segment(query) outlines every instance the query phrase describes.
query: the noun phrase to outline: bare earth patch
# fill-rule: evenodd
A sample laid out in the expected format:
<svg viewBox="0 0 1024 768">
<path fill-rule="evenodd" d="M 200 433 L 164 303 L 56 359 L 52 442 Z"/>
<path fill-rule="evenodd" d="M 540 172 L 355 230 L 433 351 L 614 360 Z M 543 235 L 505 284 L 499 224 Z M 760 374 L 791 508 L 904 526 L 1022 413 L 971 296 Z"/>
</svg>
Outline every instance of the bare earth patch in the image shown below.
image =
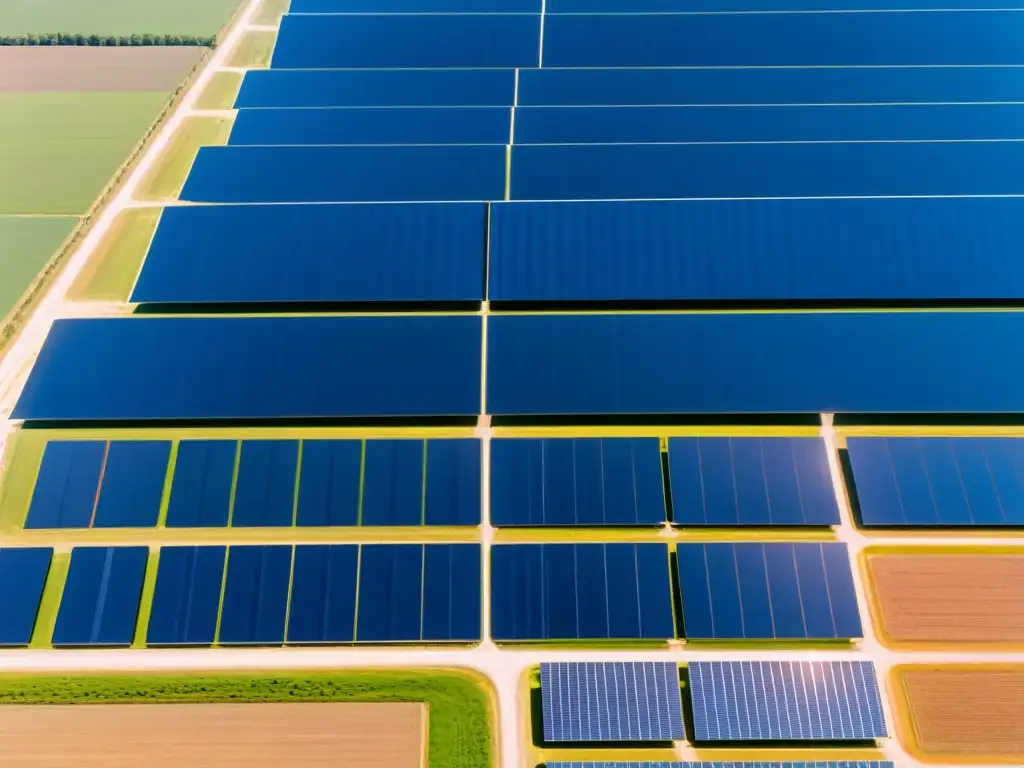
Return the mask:
<svg viewBox="0 0 1024 768">
<path fill-rule="evenodd" d="M 129 91 L 169 92 L 177 88 L 199 61 L 206 49 L 198 46 L 146 47 L 78 47 L 57 46 L 29 47 L 0 47 L 0 91 L 16 92 L 81 91 L 104 92 Z"/>
<path fill-rule="evenodd" d="M 1024 555 L 1006 555 L 992 554 L 886 555 L 878 554 L 867 557 L 870 580 L 884 633 L 892 642 L 915 643 L 968 644 L 1024 643 Z"/>
<path fill-rule="evenodd" d="M 913 728 L 914 745 L 922 758 L 976 763 L 1018 761 L 1024 758 L 1024 726 L 1020 715 L 1024 710 L 1024 667 L 1008 666 L 999 670 L 984 667 L 968 668 L 901 669 L 898 673 L 910 712 Z"/>
<path fill-rule="evenodd" d="M 251 704 L 159 704 L 5 705 L 0 708 L 0 764 L 8 768 L 65 768 L 70 765 L 86 768 L 180 768 L 269 767 L 308 766 L 344 766 L 348 768 L 421 768 L 425 748 L 426 706 L 415 703 L 259 703 Z"/>
</svg>

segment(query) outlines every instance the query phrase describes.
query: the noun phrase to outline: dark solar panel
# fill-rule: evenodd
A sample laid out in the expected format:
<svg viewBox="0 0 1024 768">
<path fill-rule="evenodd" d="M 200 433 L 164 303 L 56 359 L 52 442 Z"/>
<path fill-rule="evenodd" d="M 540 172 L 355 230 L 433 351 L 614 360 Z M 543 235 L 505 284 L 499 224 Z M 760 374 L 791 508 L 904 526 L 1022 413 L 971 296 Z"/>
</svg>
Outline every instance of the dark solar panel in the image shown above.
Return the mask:
<svg viewBox="0 0 1024 768">
<path fill-rule="evenodd" d="M 239 442 L 234 440 L 181 440 L 178 445 L 166 522 L 167 527 L 225 527 L 228 523 L 233 480 L 238 452 Z"/>
<path fill-rule="evenodd" d="M 86 528 L 90 527 L 95 506 L 100 478 L 107 451 L 107 442 L 98 441 L 48 441 L 45 446 L 40 469 L 37 476 L 25 524 L 27 529 L 54 528 Z"/>
<path fill-rule="evenodd" d="M 171 441 L 112 441 L 108 448 L 92 526 L 98 528 L 123 527 L 156 527 L 163 495 L 171 449 Z"/>
<path fill-rule="evenodd" d="M 53 548 L 20 548 L 6 547 L 0 549 L 0 584 L 4 585 L 0 591 L 0 647 L 23 647 L 30 645 L 46 580 L 49 573 Z"/>
<path fill-rule="evenodd" d="M 72 551 L 69 568 L 52 637 L 52 645 L 57 646 L 130 646 L 134 637 L 143 583 L 149 555 L 148 547 L 75 547 Z"/>
<path fill-rule="evenodd" d="M 293 547 L 286 545 L 251 545 L 247 546 L 231 546 L 229 550 L 218 637 L 220 645 L 280 645 L 284 642 L 286 616 Z"/>
<path fill-rule="evenodd" d="M 165 546 L 160 549 L 156 581 L 145 643 L 150 646 L 193 645 L 210 645 L 214 642 L 224 574 L 224 565 L 226 550 L 225 546 Z"/>
<path fill-rule="evenodd" d="M 299 440 L 248 440 L 241 442 L 241 446 L 231 523 L 234 527 L 287 527 L 293 525 L 299 450 Z"/>
</svg>

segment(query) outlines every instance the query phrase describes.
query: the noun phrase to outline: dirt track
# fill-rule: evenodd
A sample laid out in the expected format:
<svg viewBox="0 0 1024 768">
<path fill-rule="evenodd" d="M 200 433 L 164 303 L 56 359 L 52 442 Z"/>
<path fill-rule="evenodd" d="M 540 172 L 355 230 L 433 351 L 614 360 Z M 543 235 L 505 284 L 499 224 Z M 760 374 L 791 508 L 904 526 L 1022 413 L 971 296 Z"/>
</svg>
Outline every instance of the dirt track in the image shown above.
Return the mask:
<svg viewBox="0 0 1024 768">
<path fill-rule="evenodd" d="M 0 706 L 0 764 L 6 768 L 133 768 L 180 768 L 269 767 L 343 766 L 347 768 L 420 768 L 424 756 L 426 708 L 420 704 L 261 703 L 257 704 L 141 704 Z"/>
<path fill-rule="evenodd" d="M 919 643 L 969 644 L 1024 643 L 1024 555 L 973 554 L 969 555 L 948 554 L 944 555 L 871 555 L 868 559 L 871 586 L 881 618 L 885 635 L 894 642 Z"/>
<path fill-rule="evenodd" d="M 88 91 L 109 92 L 132 91 L 168 92 L 177 88 L 196 64 L 206 49 L 201 47 L 49 47 L 13 47 L 0 47 L 0 92 L 69 92 Z"/>
</svg>

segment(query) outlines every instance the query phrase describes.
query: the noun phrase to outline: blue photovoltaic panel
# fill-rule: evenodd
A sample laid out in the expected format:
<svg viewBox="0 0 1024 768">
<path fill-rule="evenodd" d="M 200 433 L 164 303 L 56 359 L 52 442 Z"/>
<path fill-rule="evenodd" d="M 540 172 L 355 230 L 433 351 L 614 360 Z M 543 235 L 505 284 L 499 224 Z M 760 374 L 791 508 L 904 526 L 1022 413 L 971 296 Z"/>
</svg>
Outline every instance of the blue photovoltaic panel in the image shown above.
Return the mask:
<svg viewBox="0 0 1024 768">
<path fill-rule="evenodd" d="M 543 66 L 558 67 L 782 66 L 921 65 L 992 65 L 1024 63 L 1024 51 L 1018 43 L 1024 33 L 1024 15 L 1013 11 L 883 12 L 838 13 L 695 14 L 624 15 L 620 14 L 546 15 L 544 27 Z"/>
<path fill-rule="evenodd" d="M 424 458 L 425 444 L 424 440 L 393 440 L 371 440 L 366 442 L 365 453 L 361 524 L 369 526 L 407 526 L 423 524 L 424 474 Z"/>
<path fill-rule="evenodd" d="M 50 567 L 52 548 L 6 548 L 0 548 L 0 584 L 4 585 L 0 593 L 0 647 L 27 647 L 31 641 L 44 588 Z"/>
<path fill-rule="evenodd" d="M 234 121 L 229 145 L 347 145 L 434 144 L 508 144 L 510 139 L 511 109 L 501 107 L 471 107 L 459 108 L 443 107 L 403 108 L 386 107 L 382 108 L 328 109 L 271 109 L 241 110 Z"/>
<path fill-rule="evenodd" d="M 682 599 L 685 636 L 690 639 L 711 640 L 773 640 L 807 639 L 816 640 L 853 639 L 863 636 L 847 546 L 843 543 L 798 542 L 793 543 L 681 543 L 676 550 Z"/>
<path fill-rule="evenodd" d="M 1014 527 L 1024 525 L 1024 441 L 1017 438 L 909 438 L 848 438 L 847 449 L 861 522 L 865 526 L 893 527 L 916 526 L 945 527 Z"/>
<path fill-rule="evenodd" d="M 165 546 L 160 549 L 156 581 L 146 639 L 148 646 L 191 645 L 210 645 L 214 642 L 223 579 L 226 548 L 222 546 Z"/>
<path fill-rule="evenodd" d="M 587 144 L 701 142 L 713 143 L 789 141 L 973 140 L 1014 139 L 1024 137 L 1024 104 L 853 105 L 688 107 L 684 106 L 635 107 L 521 107 L 516 109 L 514 144 Z"/>
<path fill-rule="evenodd" d="M 475 67 L 531 67 L 539 65 L 540 16 L 532 14 L 507 15 L 491 14 L 435 14 L 379 15 L 369 14 L 346 16 L 285 15 L 282 20 L 272 61 L 272 68 L 299 69 Z"/>
<path fill-rule="evenodd" d="M 824 440 L 817 437 L 799 438 L 669 438 L 668 450 L 674 523 L 683 526 L 774 526 L 838 525 L 840 521 Z"/>
<path fill-rule="evenodd" d="M 656 742 L 681 740 L 685 738 L 682 710 L 678 664 L 669 662 L 556 662 L 540 664 L 544 742 L 628 742 L 633 741 Z"/>
<path fill-rule="evenodd" d="M 781 68 L 565 69 L 549 68 L 520 70 L 518 81 L 518 106 L 617 105 L 721 105 L 890 104 L 1024 101 L 1024 81 L 1017 66 L 998 67 L 905 67 Z M 251 78 L 254 84 L 271 80 L 272 72 L 249 71 L 243 86 L 243 96 Z"/>
<path fill-rule="evenodd" d="M 698 742 L 743 741 L 853 741 L 873 740 L 887 735 L 874 665 L 868 661 L 799 662 L 689 662 L 688 669 L 694 720 L 694 740 Z"/>
<path fill-rule="evenodd" d="M 367 69 L 363 70 L 250 70 L 246 72 L 235 104 L 235 108 L 340 107 L 481 106 L 512 106 L 515 96 L 515 69 Z"/>
<path fill-rule="evenodd" d="M 476 642 L 482 638 L 481 547 L 476 544 L 426 544 L 424 548 L 423 598 L 421 622 L 421 638 L 428 642 L 449 641 Z"/>
<path fill-rule="evenodd" d="M 292 0 L 289 10 L 291 14 L 306 13 L 468 13 L 485 11 L 491 13 L 525 13 L 540 14 L 542 6 L 542 0 L 489 0 L 485 5 L 478 0 Z"/>
<path fill-rule="evenodd" d="M 1024 265 L 1013 255 L 1024 251 L 1024 234 L 1018 224 L 1024 216 L 1024 198 L 917 198 L 497 203 L 491 207 L 490 229 L 489 296 L 490 301 L 807 301 L 1024 299 Z"/>
<path fill-rule="evenodd" d="M 90 526 L 96 502 L 99 483 L 107 448 L 106 441 L 48 441 L 45 446 L 41 465 L 37 478 L 25 524 L 26 529 L 55 528 L 86 528 Z"/>
<path fill-rule="evenodd" d="M 216 203 L 451 201 L 504 199 L 506 148 L 494 145 L 464 146 L 369 146 L 201 147 L 181 194 L 181 200 Z"/>
<path fill-rule="evenodd" d="M 363 205 L 264 205 L 171 207 L 165 210 L 132 294 L 132 302 L 185 303 L 481 301 L 482 297 L 487 209 L 483 203 L 372 203 Z"/>
<path fill-rule="evenodd" d="M 625 761 L 599 762 L 545 762 L 545 768 L 894 768 L 894 763 L 890 761 L 820 761 L 781 762 L 721 761 L 687 762 L 646 761 L 642 762 Z"/>
<path fill-rule="evenodd" d="M 358 602 L 359 612 L 356 633 L 357 640 L 367 642 L 415 641 L 421 638 L 423 607 L 423 545 L 383 545 L 363 545 L 361 553 Z"/>
<path fill-rule="evenodd" d="M 481 320 L 473 316 L 392 317 L 222 317 L 196 317 L 59 320 L 54 323 L 12 416 L 24 420 L 97 420 L 326 418 L 350 416 L 454 416 L 480 413 Z"/>
<path fill-rule="evenodd" d="M 72 551 L 69 568 L 52 637 L 52 646 L 129 646 L 133 639 L 149 551 L 147 547 L 75 547 Z"/>
<path fill-rule="evenodd" d="M 719 13 L 801 11 L 823 11 L 822 4 L 813 0 L 698 0 L 546 0 L 546 14 L 589 13 Z M 973 7 L 1020 8 L 1024 7 L 1019 0 L 1001 0 L 997 2 L 954 0 L 833 0 L 827 7 L 827 11 L 860 10 L 912 10 L 961 9 Z M 296 3 L 328 5 L 332 3 L 359 2 L 359 0 L 293 0 L 291 12 L 296 12 Z"/>
<path fill-rule="evenodd" d="M 1024 142 L 864 142 L 739 144 L 553 145 L 525 145 L 512 148 L 511 200 L 571 200 L 604 199 L 906 196 L 1013 195 L 1024 193 Z"/>
<path fill-rule="evenodd" d="M 219 644 L 262 644 L 267 645 L 282 644 L 284 640 L 289 583 L 293 547 L 285 545 L 268 545 L 264 546 L 232 546 L 229 551 L 218 639 Z"/>
<path fill-rule="evenodd" d="M 497 545 L 491 548 L 492 637 L 496 641 L 579 639 L 667 639 L 675 636 L 667 547 L 661 544 L 527 544 L 523 545 Z"/>
<path fill-rule="evenodd" d="M 361 485 L 364 444 L 362 440 L 305 440 L 303 444 L 299 482 L 299 494 L 297 512 L 297 526 L 354 526 L 358 524 L 361 495 Z"/>
<path fill-rule="evenodd" d="M 497 526 L 576 525 L 661 525 L 667 520 L 663 486 L 660 448 L 658 438 L 607 438 L 547 439 L 497 438 L 491 441 L 491 524 Z"/>
<path fill-rule="evenodd" d="M 295 547 L 295 552 L 287 635 L 287 643 L 342 643 L 355 641 L 356 593 L 359 545 L 305 545 Z"/>
<path fill-rule="evenodd" d="M 158 520 L 171 449 L 171 441 L 112 441 L 109 445 L 92 527 L 154 527 Z"/>
<path fill-rule="evenodd" d="M 228 523 L 232 487 L 239 442 L 232 440 L 181 440 L 178 446 L 166 520 L 167 527 L 225 527 Z"/>
<path fill-rule="evenodd" d="M 287 527 L 293 524 L 299 444 L 298 440 L 247 440 L 242 442 L 231 524 L 237 527 Z"/>
<path fill-rule="evenodd" d="M 426 442 L 426 462 L 424 512 L 424 525 L 475 526 L 481 523 L 481 442 L 476 439 L 431 439 Z"/>
<path fill-rule="evenodd" d="M 488 326 L 488 410 L 495 415 L 818 413 L 988 413 L 1024 412 L 1024 392 L 1017 384 L 1020 371 L 1015 351 L 1024 332 L 1024 314 L 1016 312 L 795 312 L 791 313 L 741 313 L 491 316 Z M 843 353 L 820 352 L 841 337 Z"/>
</svg>

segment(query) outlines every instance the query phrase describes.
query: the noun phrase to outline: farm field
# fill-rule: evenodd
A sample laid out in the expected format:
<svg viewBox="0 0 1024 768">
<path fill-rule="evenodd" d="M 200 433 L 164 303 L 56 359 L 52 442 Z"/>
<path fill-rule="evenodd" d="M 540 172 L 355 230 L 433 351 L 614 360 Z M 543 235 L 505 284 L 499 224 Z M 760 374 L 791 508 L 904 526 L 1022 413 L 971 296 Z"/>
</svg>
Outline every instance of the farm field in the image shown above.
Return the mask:
<svg viewBox="0 0 1024 768">
<path fill-rule="evenodd" d="M 869 554 L 866 559 L 880 634 L 891 644 L 1002 644 L 1024 642 L 1024 555 L 980 553 L 976 554 Z"/>
<path fill-rule="evenodd" d="M 29 768 L 41 768 L 59 763 L 112 768 L 134 766 L 274 766 L 300 764 L 306 766 L 355 765 L 371 768 L 418 768 L 422 764 L 426 707 L 416 703 L 369 704 L 347 703 L 266 703 L 256 704 L 146 704 L 111 707 L 102 705 L 14 706 L 5 708 L 0 723 L 0 762 Z"/>
<path fill-rule="evenodd" d="M 77 277 L 67 296 L 71 300 L 127 301 L 139 269 L 160 218 L 161 209 L 145 208 L 133 208 L 123 211 L 119 215 L 91 258 Z"/>
<path fill-rule="evenodd" d="M 5 0 L 0 5 L 0 34 L 7 35 L 47 32 L 79 32 L 85 34 L 126 35 L 146 33 L 212 35 L 225 24 L 239 4 L 239 0 L 176 0 L 172 3 L 158 0 L 96 0 L 92 2 L 77 0 Z"/>
<path fill-rule="evenodd" d="M 43 267 L 51 255 L 71 232 L 79 219 L 72 217 L 20 217 L 0 215 L 0 318 L 12 310 L 35 276 Z"/>
<path fill-rule="evenodd" d="M 110 47 L 12 47 L 0 48 L 0 92 L 117 92 L 130 91 L 169 92 L 175 89 L 202 57 L 204 48 L 183 46 L 134 48 Z"/>
</svg>

